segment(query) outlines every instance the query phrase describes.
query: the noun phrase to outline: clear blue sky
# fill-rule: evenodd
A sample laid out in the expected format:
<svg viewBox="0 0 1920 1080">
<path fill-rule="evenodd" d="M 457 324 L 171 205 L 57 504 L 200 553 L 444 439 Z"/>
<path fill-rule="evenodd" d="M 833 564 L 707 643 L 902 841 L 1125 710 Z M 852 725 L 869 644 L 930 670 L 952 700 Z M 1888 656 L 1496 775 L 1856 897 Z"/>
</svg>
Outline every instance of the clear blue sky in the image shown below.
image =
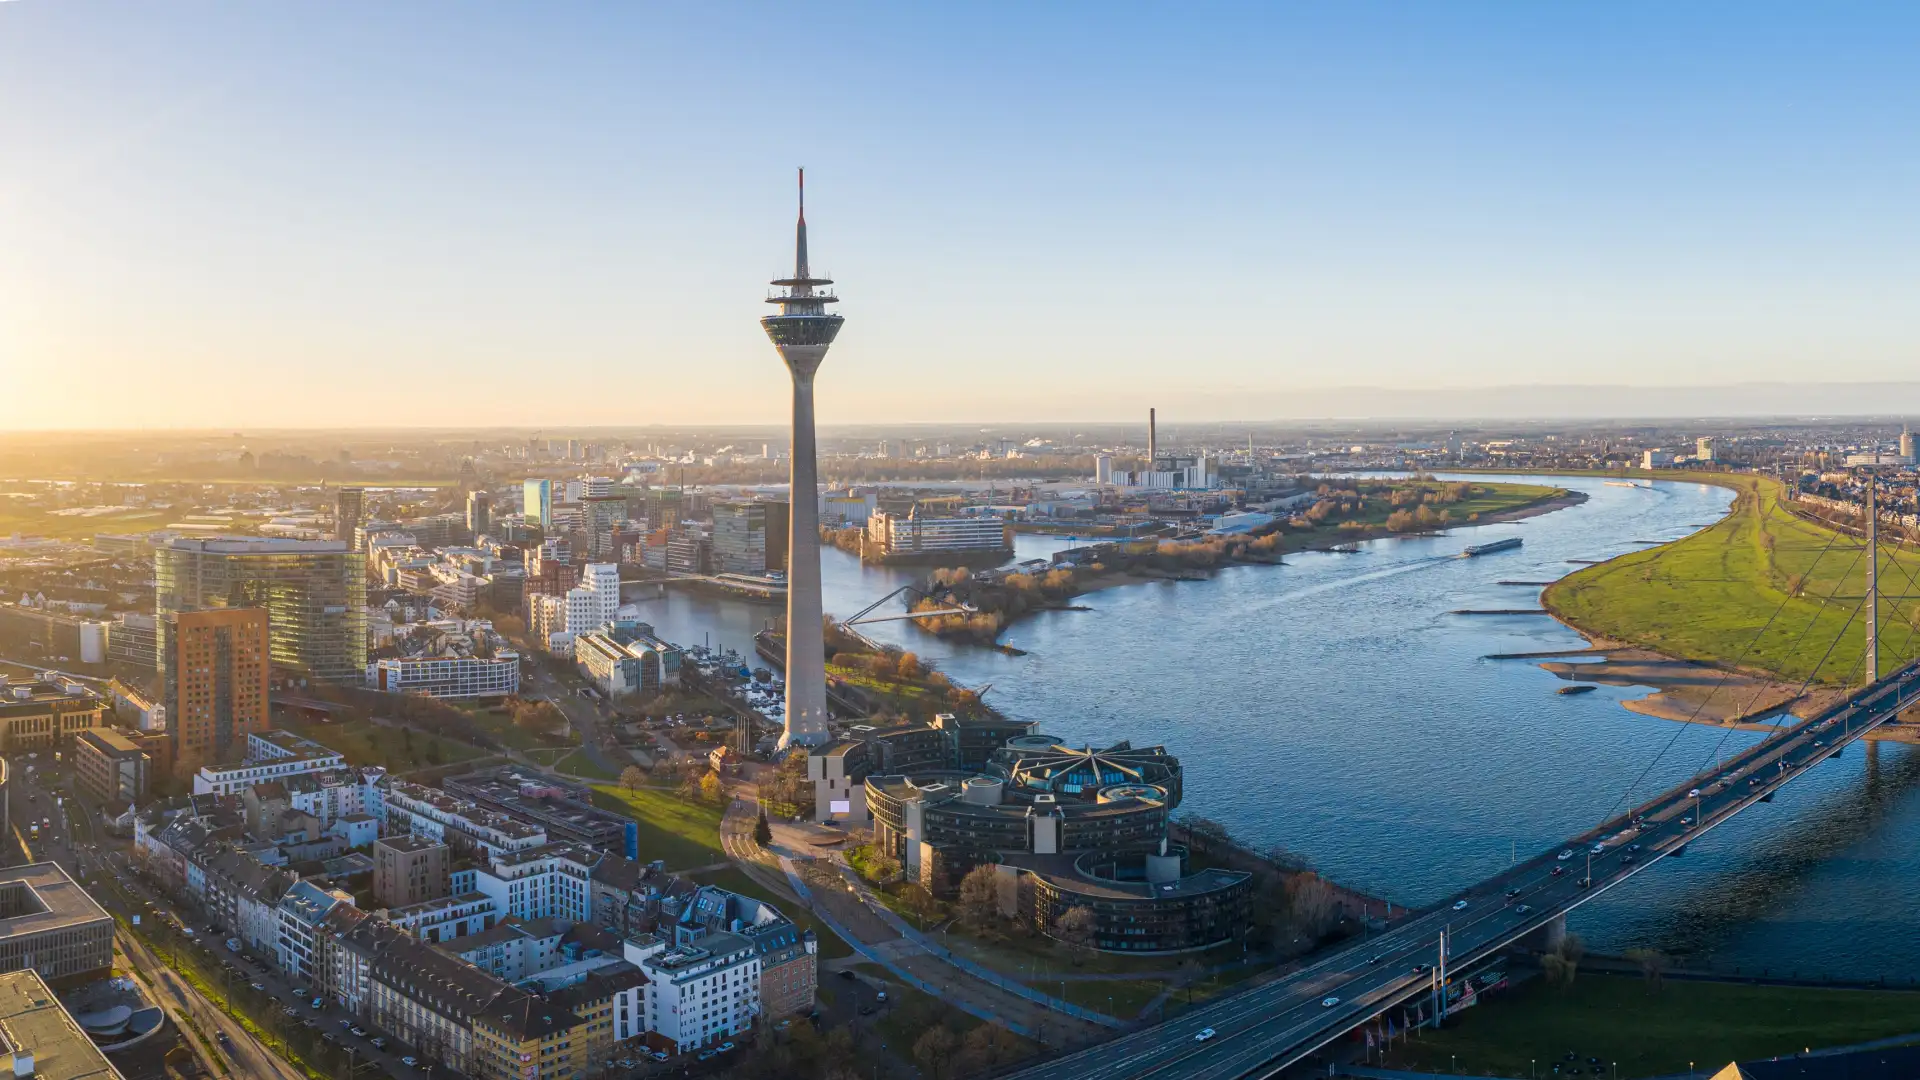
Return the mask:
<svg viewBox="0 0 1920 1080">
<path fill-rule="evenodd" d="M 1315 388 L 1907 379 L 1919 373 L 1920 9 L 1898 5 L 1641 4 L 893 4 L 115 3 L 0 1 L 0 384 L 37 395 L 28 424 L 245 427 L 412 422 L 546 425 L 781 420 L 785 377 L 756 323 L 767 278 L 790 258 L 793 166 L 807 165 L 816 264 L 838 277 L 848 323 L 821 377 L 822 421 L 1129 418 L 1151 403 L 1191 419 L 1287 417 L 1290 399 Z"/>
</svg>

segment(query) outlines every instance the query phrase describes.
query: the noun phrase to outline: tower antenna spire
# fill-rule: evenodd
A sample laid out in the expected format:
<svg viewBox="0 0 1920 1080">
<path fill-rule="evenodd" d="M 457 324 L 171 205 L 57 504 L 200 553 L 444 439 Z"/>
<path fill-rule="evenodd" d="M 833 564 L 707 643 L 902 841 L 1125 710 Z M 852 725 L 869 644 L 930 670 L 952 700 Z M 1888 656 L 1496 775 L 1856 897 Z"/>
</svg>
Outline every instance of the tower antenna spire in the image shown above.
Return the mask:
<svg viewBox="0 0 1920 1080">
<path fill-rule="evenodd" d="M 799 282 L 798 288 L 803 293 L 810 291 L 810 286 L 806 281 L 810 276 L 807 242 L 807 229 L 804 214 L 804 166 L 798 169 L 799 212 L 796 230 L 796 264 L 795 277 Z"/>
</svg>

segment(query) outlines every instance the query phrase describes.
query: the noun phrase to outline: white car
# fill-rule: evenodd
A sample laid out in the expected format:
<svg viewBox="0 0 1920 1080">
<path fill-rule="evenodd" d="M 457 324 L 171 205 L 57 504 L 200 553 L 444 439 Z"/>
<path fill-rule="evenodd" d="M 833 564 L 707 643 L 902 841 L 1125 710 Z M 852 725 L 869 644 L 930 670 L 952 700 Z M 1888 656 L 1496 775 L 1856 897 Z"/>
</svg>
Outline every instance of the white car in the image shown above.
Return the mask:
<svg viewBox="0 0 1920 1080">
<path fill-rule="evenodd" d="M 1458 911 L 1462 911 L 1467 909 L 1469 905 L 1465 899 L 1458 901 L 1453 905 L 1453 910 Z"/>
<path fill-rule="evenodd" d="M 1602 854 L 1605 850 L 1605 844 L 1595 843 L 1590 850 L 1594 854 Z"/>
<path fill-rule="evenodd" d="M 1213 1028 L 1209 1027 L 1203 1029 L 1195 1034 L 1194 1040 L 1201 1042 L 1207 1041 L 1215 1037 L 1216 1033 Z"/>
<path fill-rule="evenodd" d="M 1320 1004 L 1324 1008 L 1330 1008 L 1336 1006 L 1340 1003 L 1340 999 L 1334 996 L 1323 998 Z"/>
<path fill-rule="evenodd" d="M 1698 798 L 1701 794 L 1700 788 L 1691 788 L 1688 793 L 1688 798 Z"/>
<path fill-rule="evenodd" d="M 1569 860 L 1573 857 L 1574 853 L 1571 849 L 1566 849 L 1559 853 L 1556 858 L 1560 861 L 1565 861 Z"/>
</svg>

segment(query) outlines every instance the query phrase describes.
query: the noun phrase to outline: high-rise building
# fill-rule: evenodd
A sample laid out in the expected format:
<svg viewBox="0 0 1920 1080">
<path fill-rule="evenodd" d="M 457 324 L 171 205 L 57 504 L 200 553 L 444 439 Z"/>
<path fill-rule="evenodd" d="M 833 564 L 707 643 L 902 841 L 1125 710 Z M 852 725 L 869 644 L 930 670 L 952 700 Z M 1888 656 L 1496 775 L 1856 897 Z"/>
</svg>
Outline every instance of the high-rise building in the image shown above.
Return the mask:
<svg viewBox="0 0 1920 1080">
<path fill-rule="evenodd" d="M 491 529 L 491 496 L 487 491 L 477 490 L 468 493 L 466 504 L 466 520 L 468 529 L 476 539 L 489 533 Z"/>
<path fill-rule="evenodd" d="M 524 481 L 522 514 L 531 522 L 536 522 L 544 527 L 551 523 L 554 497 L 552 480 L 531 478 Z"/>
<path fill-rule="evenodd" d="M 1899 441 L 1899 455 L 1905 464 L 1913 464 L 1915 460 L 1915 441 L 1913 435 L 1907 426 L 1903 424 L 1903 428 Z"/>
<path fill-rule="evenodd" d="M 164 675 L 169 650 L 167 615 L 215 609 L 249 607 L 264 609 L 268 619 L 270 665 L 295 677 L 354 686 L 364 681 L 367 658 L 365 560 L 340 541 L 309 541 L 273 538 L 178 538 L 156 551 L 157 654 Z"/>
<path fill-rule="evenodd" d="M 653 488 L 648 492 L 646 517 L 653 530 L 678 526 L 685 517 L 683 492 L 677 488 Z"/>
<path fill-rule="evenodd" d="M 176 770 L 191 772 L 202 764 L 220 762 L 235 748 L 246 746 L 248 734 L 270 730 L 269 693 L 270 613 L 261 607 L 224 609 L 170 612 L 162 616 L 164 644 L 161 663 L 172 761 Z"/>
<path fill-rule="evenodd" d="M 364 489 L 357 487 L 340 487 L 335 493 L 334 523 L 333 538 L 351 544 L 355 538 L 356 530 L 364 519 Z"/>
<path fill-rule="evenodd" d="M 778 304 L 782 313 L 761 318 L 762 325 L 789 370 L 792 383 L 792 437 L 790 461 L 789 580 L 786 626 L 786 681 L 785 726 L 779 745 L 817 746 L 831 739 L 825 695 L 823 616 L 818 525 L 818 485 L 813 397 L 813 378 L 843 323 L 843 317 L 828 313 L 825 305 L 837 302 L 830 279 L 812 277 L 809 267 L 803 169 L 800 174 L 794 275 L 770 283 L 785 291 L 767 302 Z"/>
<path fill-rule="evenodd" d="M 765 503 L 741 500 L 716 503 L 713 508 L 711 555 L 713 567 L 718 572 L 749 574 L 764 574 L 768 568 L 768 523 Z"/>
<path fill-rule="evenodd" d="M 386 908 L 397 908 L 445 897 L 449 894 L 449 872 L 453 861 L 450 846 L 421 836 L 407 834 L 375 840 L 372 846 L 374 865 L 373 891 L 376 902 Z"/>
<path fill-rule="evenodd" d="M 582 499 L 581 504 L 588 541 L 588 557 L 597 561 L 617 561 L 618 553 L 614 548 L 614 532 L 627 515 L 626 497 L 609 491 L 604 494 L 589 494 Z"/>
</svg>

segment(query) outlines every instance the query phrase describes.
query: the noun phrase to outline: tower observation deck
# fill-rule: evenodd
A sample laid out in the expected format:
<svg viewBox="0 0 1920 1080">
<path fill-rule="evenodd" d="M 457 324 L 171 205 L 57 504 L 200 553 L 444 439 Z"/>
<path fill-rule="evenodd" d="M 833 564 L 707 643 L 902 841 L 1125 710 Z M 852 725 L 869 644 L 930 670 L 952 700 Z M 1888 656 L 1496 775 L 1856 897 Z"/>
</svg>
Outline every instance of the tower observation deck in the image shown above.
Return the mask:
<svg viewBox="0 0 1920 1080">
<path fill-rule="evenodd" d="M 831 740 L 826 703 L 818 515 L 818 482 L 812 379 L 845 320 L 825 307 L 839 300 L 830 290 L 831 279 L 813 277 L 809 267 L 807 229 L 804 213 L 804 173 L 801 169 L 794 273 L 770 283 L 784 291 L 766 300 L 781 307 L 780 314 L 762 317 L 761 324 L 789 370 L 793 387 L 788 586 L 785 677 L 786 681 L 785 726 L 779 746 L 818 746 Z"/>
</svg>

